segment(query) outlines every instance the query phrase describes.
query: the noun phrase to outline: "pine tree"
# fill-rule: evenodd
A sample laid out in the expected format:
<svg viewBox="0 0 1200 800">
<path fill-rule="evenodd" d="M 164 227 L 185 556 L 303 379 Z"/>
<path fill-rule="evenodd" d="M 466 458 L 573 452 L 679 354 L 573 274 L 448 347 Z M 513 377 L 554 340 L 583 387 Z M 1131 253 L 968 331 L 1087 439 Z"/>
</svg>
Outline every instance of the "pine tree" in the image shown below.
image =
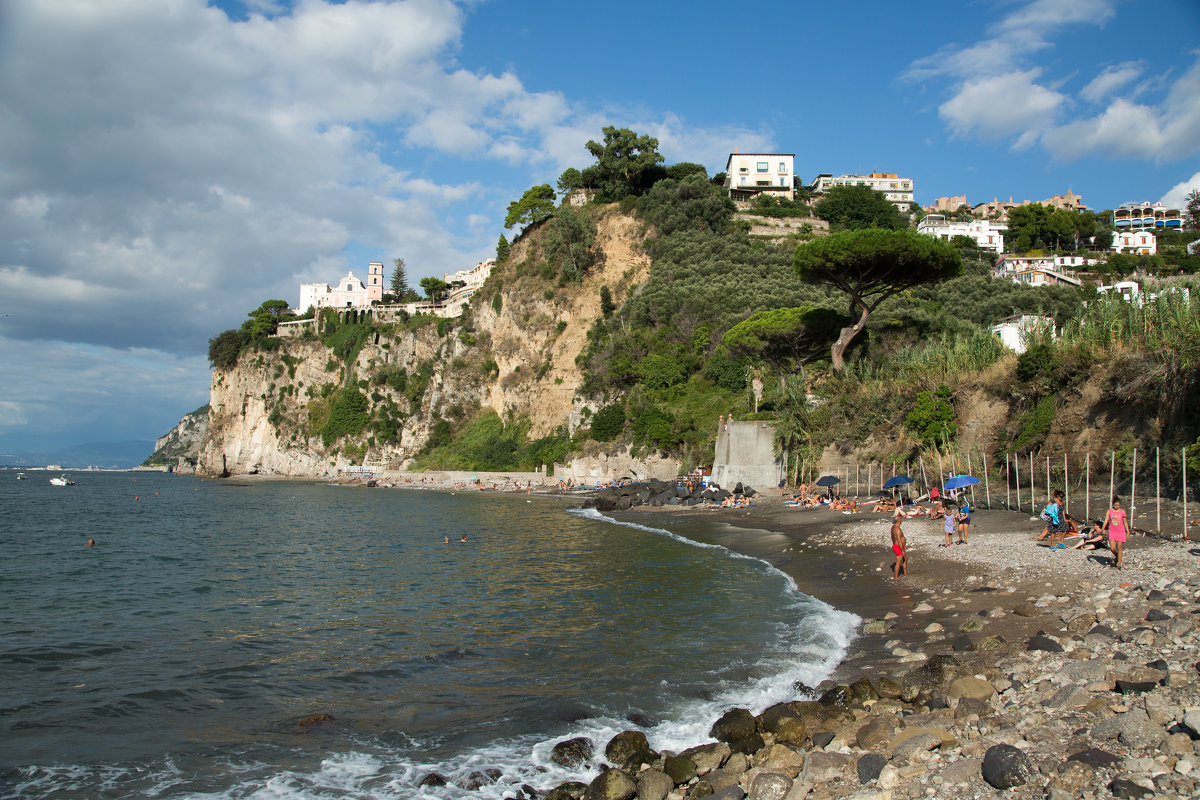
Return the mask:
<svg viewBox="0 0 1200 800">
<path fill-rule="evenodd" d="M 499 265 L 505 262 L 509 249 L 509 243 L 504 234 L 501 234 L 496 248 L 496 260 Z"/>
<path fill-rule="evenodd" d="M 395 301 L 400 302 L 404 301 L 411 291 L 407 281 L 405 263 L 404 258 L 394 258 L 394 269 L 391 276 L 390 285 L 390 291 Z"/>
</svg>

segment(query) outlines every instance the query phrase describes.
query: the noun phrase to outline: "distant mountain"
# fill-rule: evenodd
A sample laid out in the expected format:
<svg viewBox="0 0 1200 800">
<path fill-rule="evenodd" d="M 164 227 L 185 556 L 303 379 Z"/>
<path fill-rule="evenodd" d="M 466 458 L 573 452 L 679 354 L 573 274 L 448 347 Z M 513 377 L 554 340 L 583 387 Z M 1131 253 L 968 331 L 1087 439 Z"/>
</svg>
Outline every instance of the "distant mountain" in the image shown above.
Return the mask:
<svg viewBox="0 0 1200 800">
<path fill-rule="evenodd" d="M 5 436 L 0 442 L 0 465 L 13 466 L 39 466 L 56 464 L 75 469 L 91 466 L 107 468 L 129 468 L 137 466 L 155 449 L 153 441 L 92 442 L 53 449 L 42 449 L 27 442 L 11 441 Z"/>
</svg>

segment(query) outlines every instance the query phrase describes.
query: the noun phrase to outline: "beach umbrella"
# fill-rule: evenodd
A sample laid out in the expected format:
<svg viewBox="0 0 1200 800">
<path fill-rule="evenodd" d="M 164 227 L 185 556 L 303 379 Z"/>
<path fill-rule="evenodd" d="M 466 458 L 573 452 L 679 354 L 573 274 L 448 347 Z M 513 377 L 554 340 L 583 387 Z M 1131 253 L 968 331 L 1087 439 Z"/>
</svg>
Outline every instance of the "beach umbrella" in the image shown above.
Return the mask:
<svg viewBox="0 0 1200 800">
<path fill-rule="evenodd" d="M 815 483 L 815 485 L 821 487 L 833 487 L 841 482 L 839 478 L 831 475 L 820 477 Z"/>
<path fill-rule="evenodd" d="M 889 479 L 884 483 L 882 488 L 889 489 L 906 485 L 912 483 L 913 479 L 907 476 L 898 475 Z"/>
<path fill-rule="evenodd" d="M 957 475 L 952 477 L 946 481 L 943 488 L 948 491 L 955 490 L 980 483 L 980 479 L 967 475 Z"/>
</svg>

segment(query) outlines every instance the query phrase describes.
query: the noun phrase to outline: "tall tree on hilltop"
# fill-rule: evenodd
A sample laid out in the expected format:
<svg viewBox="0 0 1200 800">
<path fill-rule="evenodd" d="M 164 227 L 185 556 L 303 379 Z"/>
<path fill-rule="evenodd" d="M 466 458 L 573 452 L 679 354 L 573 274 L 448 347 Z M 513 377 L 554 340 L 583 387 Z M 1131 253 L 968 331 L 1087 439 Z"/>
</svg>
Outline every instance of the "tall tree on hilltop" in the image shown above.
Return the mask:
<svg viewBox="0 0 1200 800">
<path fill-rule="evenodd" d="M 411 290 L 407 281 L 406 270 L 406 264 L 403 258 L 398 257 L 393 260 L 394 267 L 390 280 L 390 292 L 396 302 L 404 301 L 409 295 Z"/>
<path fill-rule="evenodd" d="M 1200 189 L 1193 189 L 1186 197 L 1186 211 L 1188 222 L 1188 227 L 1194 230 L 1200 230 Z"/>
<path fill-rule="evenodd" d="M 947 242 L 908 230 L 866 229 L 836 233 L 799 246 L 794 253 L 793 265 L 800 278 L 806 282 L 830 284 L 849 295 L 851 324 L 843 328 L 831 349 L 831 361 L 836 372 L 844 369 L 844 354 L 851 341 L 864 329 L 869 315 L 879 304 L 894 294 L 916 286 L 957 277 L 963 271 L 960 251 Z"/>
<path fill-rule="evenodd" d="M 507 258 L 510 246 L 509 242 L 503 233 L 499 237 L 496 249 L 496 254 L 495 256 L 497 264 L 503 264 Z"/>
<path fill-rule="evenodd" d="M 546 183 L 532 187 L 525 192 L 520 199 L 512 201 L 508 206 L 504 227 L 511 228 L 519 224 L 527 227 L 548 219 L 554 212 L 556 196 L 554 189 Z"/>
<path fill-rule="evenodd" d="M 658 139 L 647 135 L 639 135 L 630 129 L 607 126 L 602 129 L 604 136 L 603 143 L 590 140 L 584 145 L 591 155 L 597 159 L 597 163 L 583 170 L 581 174 L 584 185 L 594 188 L 608 200 L 616 201 L 630 195 L 641 195 L 658 179 L 665 177 L 665 170 L 658 166 L 665 160 L 657 151 Z"/>
</svg>

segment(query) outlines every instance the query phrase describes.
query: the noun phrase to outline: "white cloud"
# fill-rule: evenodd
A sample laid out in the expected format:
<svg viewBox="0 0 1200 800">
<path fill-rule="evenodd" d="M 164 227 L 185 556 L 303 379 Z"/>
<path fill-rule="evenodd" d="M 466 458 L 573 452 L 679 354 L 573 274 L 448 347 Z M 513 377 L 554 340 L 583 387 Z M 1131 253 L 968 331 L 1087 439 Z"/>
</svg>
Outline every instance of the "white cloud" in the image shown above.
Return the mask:
<svg viewBox="0 0 1200 800">
<path fill-rule="evenodd" d="M 1112 95 L 1123 87 L 1137 80 L 1144 73 L 1144 66 L 1139 62 L 1127 62 L 1119 65 L 1107 67 L 1104 71 L 1085 86 L 1080 92 L 1081 97 L 1090 102 L 1099 103 L 1109 99 Z"/>
<path fill-rule="evenodd" d="M 1182 209 L 1186 207 L 1187 203 L 1187 196 L 1190 192 L 1200 190 L 1200 172 L 1197 172 L 1190 178 L 1175 185 L 1161 198 L 1160 202 L 1169 207 Z"/>
<path fill-rule="evenodd" d="M 1036 83 L 1041 71 L 1035 69 L 968 81 L 961 88 L 954 97 L 939 106 L 939 113 L 958 135 L 974 134 L 987 138 L 1002 138 L 1041 129 L 1051 122 L 1064 100 L 1062 95 Z"/>
<path fill-rule="evenodd" d="M 1006 17 L 996 26 L 999 31 L 1007 33 L 1023 34 L 1034 31 L 1052 29 L 1058 27 L 1091 24 L 1101 26 L 1112 19 L 1115 13 L 1115 3 L 1111 0 L 1035 0 Z"/>
</svg>

